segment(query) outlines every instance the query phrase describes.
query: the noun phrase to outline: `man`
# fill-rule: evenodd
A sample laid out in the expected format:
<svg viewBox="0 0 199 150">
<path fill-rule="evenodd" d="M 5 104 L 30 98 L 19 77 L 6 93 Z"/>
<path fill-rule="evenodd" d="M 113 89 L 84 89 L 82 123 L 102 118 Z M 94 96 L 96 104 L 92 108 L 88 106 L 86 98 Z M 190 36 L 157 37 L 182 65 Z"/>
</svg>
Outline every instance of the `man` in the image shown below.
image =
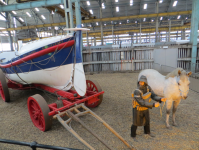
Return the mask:
<svg viewBox="0 0 199 150">
<path fill-rule="evenodd" d="M 139 80 L 138 83 L 138 87 L 134 92 L 134 94 L 132 94 L 133 100 L 133 123 L 131 127 L 131 138 L 132 136 L 135 140 L 137 126 L 144 126 L 144 133 L 149 135 L 152 137 L 154 137 L 155 136 L 150 133 L 150 121 L 149 112 L 148 108 L 152 109 L 152 107 L 159 107 L 159 103 L 167 101 L 166 100 L 166 98 L 161 98 L 156 95 L 152 90 L 150 86 L 148 86 L 147 78 L 146 77 L 142 75 Z M 151 98 L 156 101 L 158 101 L 155 103 L 150 103 L 151 99 Z"/>
</svg>

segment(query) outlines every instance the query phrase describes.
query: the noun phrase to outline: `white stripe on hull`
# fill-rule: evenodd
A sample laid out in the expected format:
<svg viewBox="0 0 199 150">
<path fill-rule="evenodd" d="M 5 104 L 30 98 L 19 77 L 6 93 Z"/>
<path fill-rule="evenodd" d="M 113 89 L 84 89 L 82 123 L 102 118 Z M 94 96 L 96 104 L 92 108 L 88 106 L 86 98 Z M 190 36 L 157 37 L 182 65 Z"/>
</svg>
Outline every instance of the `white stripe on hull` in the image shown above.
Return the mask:
<svg viewBox="0 0 199 150">
<path fill-rule="evenodd" d="M 18 75 L 16 74 L 8 74 L 6 75 L 10 80 L 15 81 L 22 84 L 34 84 L 32 83 L 42 84 L 53 87 L 57 89 L 64 90 L 68 90 L 72 88 L 75 85 L 75 88 L 77 92 L 80 96 L 84 96 L 86 92 L 86 80 L 83 68 L 83 64 L 81 63 L 77 63 L 75 66 L 75 73 L 74 80 L 75 84 L 73 82 L 73 70 L 74 64 L 62 65 L 64 66 L 50 68 L 48 69 L 34 71 L 27 73 L 18 73 Z"/>
</svg>

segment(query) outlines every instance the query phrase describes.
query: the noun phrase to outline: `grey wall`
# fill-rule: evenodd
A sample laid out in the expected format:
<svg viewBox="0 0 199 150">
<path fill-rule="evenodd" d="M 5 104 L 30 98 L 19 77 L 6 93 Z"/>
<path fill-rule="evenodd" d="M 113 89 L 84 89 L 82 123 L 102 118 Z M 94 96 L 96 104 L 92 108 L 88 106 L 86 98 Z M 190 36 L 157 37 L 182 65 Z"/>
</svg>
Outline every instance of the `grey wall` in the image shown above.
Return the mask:
<svg viewBox="0 0 199 150">
<path fill-rule="evenodd" d="M 176 68 L 177 66 L 178 50 L 177 46 L 176 48 L 164 48 L 166 49 L 160 48 L 154 48 L 153 57 L 154 63 L 157 63 L 163 65 L 172 67 Z"/>
</svg>

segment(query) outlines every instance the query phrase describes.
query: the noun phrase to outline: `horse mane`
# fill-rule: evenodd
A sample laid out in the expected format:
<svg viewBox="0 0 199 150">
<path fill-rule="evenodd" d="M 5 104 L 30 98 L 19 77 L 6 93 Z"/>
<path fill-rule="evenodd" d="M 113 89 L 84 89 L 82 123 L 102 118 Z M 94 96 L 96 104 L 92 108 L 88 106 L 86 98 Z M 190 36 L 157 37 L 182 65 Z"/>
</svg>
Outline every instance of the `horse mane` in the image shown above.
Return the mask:
<svg viewBox="0 0 199 150">
<path fill-rule="evenodd" d="M 184 69 L 180 68 L 176 68 L 176 69 L 166 75 L 165 79 L 168 79 L 170 77 L 174 78 L 174 77 L 179 75 L 178 72 L 180 69 L 181 73 L 182 74 L 186 74 L 186 71 Z"/>
</svg>

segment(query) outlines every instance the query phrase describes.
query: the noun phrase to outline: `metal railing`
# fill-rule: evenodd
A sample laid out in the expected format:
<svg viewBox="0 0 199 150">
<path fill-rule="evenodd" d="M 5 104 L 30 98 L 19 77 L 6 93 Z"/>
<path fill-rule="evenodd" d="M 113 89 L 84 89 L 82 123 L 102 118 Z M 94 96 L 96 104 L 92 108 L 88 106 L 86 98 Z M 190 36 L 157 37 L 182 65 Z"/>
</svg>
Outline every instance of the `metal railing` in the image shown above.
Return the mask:
<svg viewBox="0 0 199 150">
<path fill-rule="evenodd" d="M 61 147 L 54 146 L 48 145 L 39 144 L 36 142 L 35 141 L 31 143 L 27 142 L 15 141 L 14 140 L 0 139 L 0 143 L 5 143 L 12 144 L 16 145 L 27 146 L 32 148 L 32 150 L 36 150 L 36 148 L 52 149 L 55 150 L 79 150 L 81 149 L 76 149 Z"/>
</svg>

